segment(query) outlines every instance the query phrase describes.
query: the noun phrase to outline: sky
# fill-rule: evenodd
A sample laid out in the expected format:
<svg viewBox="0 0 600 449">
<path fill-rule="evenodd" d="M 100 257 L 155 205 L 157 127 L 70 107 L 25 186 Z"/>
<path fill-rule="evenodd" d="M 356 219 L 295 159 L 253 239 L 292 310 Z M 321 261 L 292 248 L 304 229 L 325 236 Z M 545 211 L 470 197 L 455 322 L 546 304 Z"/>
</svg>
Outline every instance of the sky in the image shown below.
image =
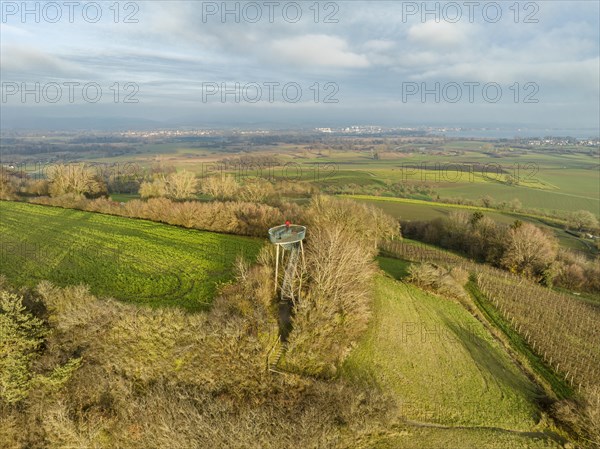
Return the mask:
<svg viewBox="0 0 600 449">
<path fill-rule="evenodd" d="M 198 1 L 102 2 L 20 2 L 2 1 L 0 32 L 0 73 L 2 82 L 1 127 L 61 126 L 93 123 L 124 126 L 208 126 L 269 125 L 281 128 L 365 124 L 388 126 L 413 126 L 418 125 L 572 128 L 598 129 L 600 121 L 600 10 L 598 1 L 482 2 L 311 2 L 202 2 Z"/>
</svg>

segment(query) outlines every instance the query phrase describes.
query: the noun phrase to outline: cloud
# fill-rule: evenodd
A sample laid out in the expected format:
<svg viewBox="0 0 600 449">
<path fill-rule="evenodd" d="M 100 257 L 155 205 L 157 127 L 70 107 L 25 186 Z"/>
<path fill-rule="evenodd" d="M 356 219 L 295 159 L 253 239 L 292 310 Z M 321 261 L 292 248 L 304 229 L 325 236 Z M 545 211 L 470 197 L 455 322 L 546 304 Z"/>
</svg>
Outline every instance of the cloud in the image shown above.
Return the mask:
<svg viewBox="0 0 600 449">
<path fill-rule="evenodd" d="M 28 37 L 32 36 L 32 33 L 22 28 L 15 26 L 3 23 L 2 26 L 2 37 L 5 39 L 9 37 Z"/>
<path fill-rule="evenodd" d="M 363 48 L 368 51 L 373 51 L 377 52 L 389 50 L 393 48 L 396 44 L 394 41 L 390 40 L 374 39 L 376 40 L 370 40 L 364 43 Z"/>
<path fill-rule="evenodd" d="M 412 43 L 430 48 L 445 48 L 465 45 L 470 39 L 470 33 L 468 28 L 461 23 L 455 23 L 429 21 L 417 24 L 410 27 L 407 33 L 408 40 Z"/>
<path fill-rule="evenodd" d="M 110 20 L 99 23 L 49 24 L 28 22 L 15 25 L 2 24 L 1 61 L 2 76 L 15 81 L 48 81 L 58 78 L 80 81 L 86 79 L 140 83 L 140 96 L 149 104 L 175 109 L 178 103 L 192 104 L 198 101 L 198 89 L 202 82 L 232 82 L 297 81 L 303 86 L 333 80 L 340 86 L 338 113 L 370 119 L 378 108 L 389 108 L 380 117 L 393 116 L 394 106 L 387 103 L 398 95 L 398 85 L 403 81 L 428 82 L 499 82 L 505 89 L 515 83 L 536 82 L 541 86 L 539 96 L 547 106 L 550 100 L 560 105 L 550 117 L 553 121 L 577 118 L 586 123 L 598 121 L 597 103 L 600 80 L 598 4 L 585 3 L 546 2 L 539 12 L 540 24 L 515 23 L 508 9 L 498 24 L 483 23 L 480 17 L 470 24 L 465 17 L 460 23 L 434 22 L 420 23 L 420 15 L 407 23 L 401 21 L 401 2 L 356 2 L 340 3 L 339 24 L 316 23 L 308 9 L 301 22 L 290 24 L 277 15 L 273 24 L 266 20 L 256 23 L 229 21 L 223 24 L 219 15 L 205 23 L 196 2 L 140 2 L 139 24 L 114 23 Z M 473 105 L 455 105 L 451 111 L 438 104 L 427 105 L 438 119 L 470 120 Z M 512 120 L 516 113 L 526 115 L 522 104 L 506 105 L 506 120 Z M 309 108 L 306 104 L 286 105 L 280 109 Z M 541 109 L 534 118 L 543 122 L 546 111 Z M 266 110 L 273 104 L 255 105 Z"/>
<path fill-rule="evenodd" d="M 25 74 L 28 76 L 42 76 L 45 78 L 56 77 L 60 78 L 65 76 L 70 78 L 87 73 L 87 71 L 76 65 L 60 57 L 43 52 L 31 46 L 19 45 L 2 45 L 2 59 L 0 67 L 4 77 L 10 73 Z"/>
<path fill-rule="evenodd" d="M 345 40 L 339 37 L 320 34 L 311 34 L 296 37 L 279 39 L 270 45 L 273 56 L 290 64 L 302 66 L 310 66 L 342 68 L 363 68 L 369 66 L 369 62 L 366 56 L 354 52 L 349 49 Z"/>
</svg>

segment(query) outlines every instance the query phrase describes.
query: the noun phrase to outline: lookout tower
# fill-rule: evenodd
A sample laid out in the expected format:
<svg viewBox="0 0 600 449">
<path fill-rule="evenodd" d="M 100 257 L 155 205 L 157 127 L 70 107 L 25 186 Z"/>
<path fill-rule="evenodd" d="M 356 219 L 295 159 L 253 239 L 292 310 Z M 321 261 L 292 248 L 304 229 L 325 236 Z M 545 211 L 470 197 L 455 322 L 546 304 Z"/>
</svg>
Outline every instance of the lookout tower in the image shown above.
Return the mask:
<svg viewBox="0 0 600 449">
<path fill-rule="evenodd" d="M 268 230 L 270 241 L 277 246 L 275 278 L 275 291 L 277 291 L 279 278 L 278 273 L 280 261 L 283 266 L 287 262 L 281 287 L 281 301 L 290 301 L 295 302 L 297 295 L 294 294 L 294 285 L 295 281 L 298 276 L 297 269 L 299 258 L 301 258 L 304 266 L 305 264 L 303 243 L 306 233 L 306 226 L 291 224 L 288 220 L 284 225 L 276 226 Z M 286 252 L 289 253 L 286 258 Z"/>
<path fill-rule="evenodd" d="M 291 331 L 294 306 L 301 293 L 302 285 L 302 275 L 298 271 L 298 262 L 301 257 L 303 268 L 305 264 L 303 243 L 306 233 L 306 226 L 294 225 L 287 221 L 284 225 L 273 227 L 268 232 L 270 241 L 276 245 L 275 293 L 279 286 L 279 265 L 285 266 L 278 305 L 279 317 L 279 338 L 267 356 L 267 366 L 270 371 L 278 372 L 278 365 L 285 351 L 288 336 Z M 280 349 L 274 352 L 277 347 Z"/>
</svg>

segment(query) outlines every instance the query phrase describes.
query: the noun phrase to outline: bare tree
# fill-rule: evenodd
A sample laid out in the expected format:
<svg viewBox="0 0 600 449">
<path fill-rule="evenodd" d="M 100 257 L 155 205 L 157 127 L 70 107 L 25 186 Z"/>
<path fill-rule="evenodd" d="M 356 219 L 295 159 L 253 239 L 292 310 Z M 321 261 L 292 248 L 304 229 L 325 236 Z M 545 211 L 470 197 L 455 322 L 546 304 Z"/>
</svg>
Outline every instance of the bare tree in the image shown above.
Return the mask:
<svg viewBox="0 0 600 449">
<path fill-rule="evenodd" d="M 252 182 L 249 182 L 241 189 L 240 194 L 240 198 L 245 201 L 252 202 L 261 202 L 263 201 L 274 193 L 274 189 L 272 184 L 268 181 L 260 179 Z"/>
<path fill-rule="evenodd" d="M 224 176 L 214 176 L 203 179 L 201 187 L 201 192 L 214 198 L 225 199 L 231 199 L 235 197 L 240 188 L 238 183 L 233 176 L 228 175 Z"/>
<path fill-rule="evenodd" d="M 164 179 L 158 178 L 151 181 L 146 181 L 142 182 L 139 189 L 139 193 L 142 198 L 156 198 L 165 197 L 167 193 L 167 188 Z"/>
<path fill-rule="evenodd" d="M 105 184 L 95 171 L 90 167 L 83 164 L 59 164 L 50 168 L 48 172 L 49 182 L 49 192 L 51 196 L 58 196 L 71 193 L 77 195 L 96 196 L 108 193 Z"/>
<path fill-rule="evenodd" d="M 184 170 L 182 171 L 169 174 L 166 179 L 166 193 L 169 198 L 177 200 L 189 199 L 195 196 L 197 192 L 197 179 L 193 173 Z"/>
<path fill-rule="evenodd" d="M 18 190 L 19 182 L 18 178 L 10 172 L 2 167 L 0 167 L 0 199 L 9 200 L 15 198 L 17 190 Z"/>
<path fill-rule="evenodd" d="M 528 277 L 536 278 L 540 278 L 544 272 L 556 258 L 557 254 L 557 243 L 537 227 L 529 223 L 524 223 L 519 226 L 512 226 L 507 233 L 506 250 L 503 255 L 501 263 L 512 272 L 523 274 Z"/>
<path fill-rule="evenodd" d="M 197 180 L 194 174 L 185 170 L 180 172 L 172 172 L 167 175 L 163 174 L 156 175 L 152 181 L 142 182 L 139 189 L 139 193 L 142 198 L 159 198 L 164 197 L 176 200 L 181 200 L 193 198 L 197 192 Z"/>
<path fill-rule="evenodd" d="M 598 228 L 599 224 L 597 217 L 591 212 L 587 210 L 579 210 L 570 214 L 569 218 L 569 222 L 574 229 L 581 230 L 594 230 Z"/>
</svg>

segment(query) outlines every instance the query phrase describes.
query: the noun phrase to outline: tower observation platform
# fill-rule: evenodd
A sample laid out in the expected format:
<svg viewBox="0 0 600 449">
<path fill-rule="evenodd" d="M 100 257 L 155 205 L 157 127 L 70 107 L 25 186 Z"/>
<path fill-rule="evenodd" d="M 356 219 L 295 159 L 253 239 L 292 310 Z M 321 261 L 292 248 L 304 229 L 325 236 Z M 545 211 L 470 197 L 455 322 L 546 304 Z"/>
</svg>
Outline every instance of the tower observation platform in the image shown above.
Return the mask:
<svg viewBox="0 0 600 449">
<path fill-rule="evenodd" d="M 305 238 L 306 232 L 306 227 L 299 225 L 286 224 L 278 226 L 272 228 L 268 230 L 270 241 L 274 244 L 279 245 L 283 245 L 285 250 L 290 250 L 294 244 L 301 242 Z"/>
</svg>

